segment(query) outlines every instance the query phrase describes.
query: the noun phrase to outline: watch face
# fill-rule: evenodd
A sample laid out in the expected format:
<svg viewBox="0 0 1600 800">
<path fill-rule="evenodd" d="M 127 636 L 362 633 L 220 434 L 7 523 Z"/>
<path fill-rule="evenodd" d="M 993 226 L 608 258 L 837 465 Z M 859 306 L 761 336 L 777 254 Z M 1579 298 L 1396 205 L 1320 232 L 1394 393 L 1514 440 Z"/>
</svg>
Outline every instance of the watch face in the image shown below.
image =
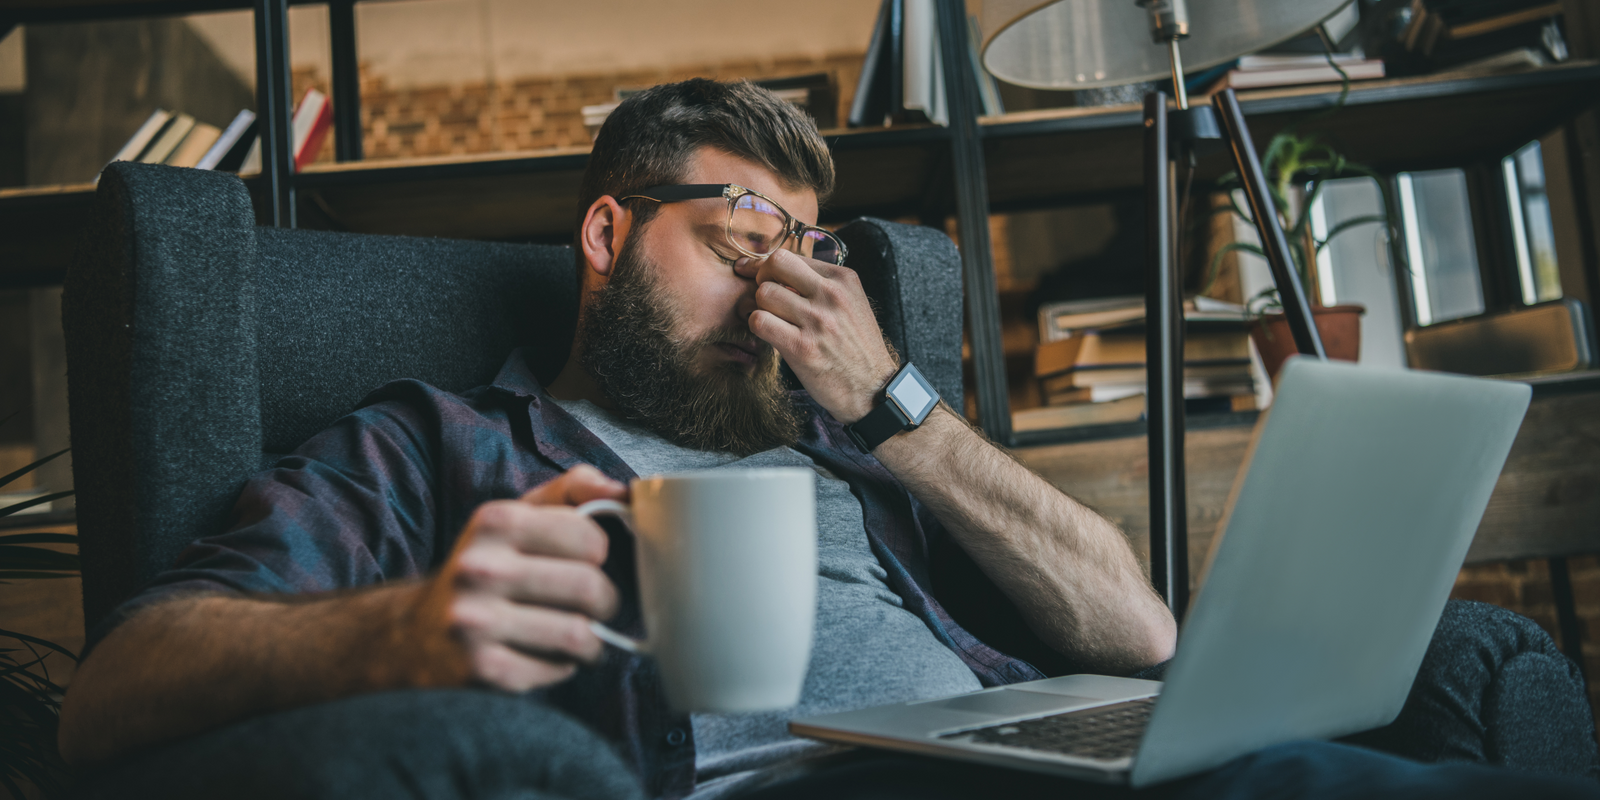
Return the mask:
<svg viewBox="0 0 1600 800">
<path fill-rule="evenodd" d="M 908 364 L 890 384 L 885 392 L 911 419 L 914 424 L 920 424 L 937 404 L 939 397 L 937 392 L 913 365 Z"/>
</svg>

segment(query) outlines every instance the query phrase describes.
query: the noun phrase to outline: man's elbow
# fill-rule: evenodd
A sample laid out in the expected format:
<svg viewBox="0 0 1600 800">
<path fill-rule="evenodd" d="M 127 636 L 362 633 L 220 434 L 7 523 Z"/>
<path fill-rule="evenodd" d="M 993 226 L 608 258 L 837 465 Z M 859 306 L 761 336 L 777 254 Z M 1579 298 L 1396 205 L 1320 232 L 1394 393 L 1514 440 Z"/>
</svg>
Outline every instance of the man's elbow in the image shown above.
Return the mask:
<svg viewBox="0 0 1600 800">
<path fill-rule="evenodd" d="M 1140 659 L 1147 666 L 1153 666 L 1170 660 L 1175 652 L 1177 637 L 1177 625 L 1173 616 L 1165 606 L 1161 605 L 1158 612 L 1152 614 L 1147 626 L 1144 651 Z"/>
</svg>

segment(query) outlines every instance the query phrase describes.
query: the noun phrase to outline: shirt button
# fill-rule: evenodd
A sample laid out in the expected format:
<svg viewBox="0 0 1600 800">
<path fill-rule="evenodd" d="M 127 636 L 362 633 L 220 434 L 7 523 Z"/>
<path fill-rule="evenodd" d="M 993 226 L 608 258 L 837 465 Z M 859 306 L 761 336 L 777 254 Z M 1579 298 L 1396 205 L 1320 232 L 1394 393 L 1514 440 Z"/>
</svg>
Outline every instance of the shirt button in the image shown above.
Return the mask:
<svg viewBox="0 0 1600 800">
<path fill-rule="evenodd" d="M 671 730 L 667 733 L 665 738 L 667 743 L 672 746 L 680 746 L 686 741 L 687 737 L 686 733 L 681 729 L 676 728 Z"/>
</svg>

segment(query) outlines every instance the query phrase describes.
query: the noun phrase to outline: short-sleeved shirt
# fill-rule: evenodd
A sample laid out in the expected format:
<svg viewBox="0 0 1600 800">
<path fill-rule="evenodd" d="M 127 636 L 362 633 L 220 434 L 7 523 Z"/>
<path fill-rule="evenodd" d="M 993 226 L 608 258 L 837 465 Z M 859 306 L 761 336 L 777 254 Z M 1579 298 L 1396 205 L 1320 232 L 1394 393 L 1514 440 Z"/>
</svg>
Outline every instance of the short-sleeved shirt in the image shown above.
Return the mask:
<svg viewBox="0 0 1600 800">
<path fill-rule="evenodd" d="M 245 484 L 226 532 L 197 541 L 184 551 L 175 565 L 91 632 L 90 645 L 141 608 L 187 593 L 301 594 L 348 589 L 421 576 L 443 563 L 472 512 L 485 501 L 518 497 L 583 462 L 624 483 L 637 475 L 599 439 L 550 398 L 516 350 L 491 384 L 456 395 L 414 380 L 397 381 L 372 392 L 357 409 Z M 932 594 L 930 544 L 948 537 L 930 510 L 909 494 L 881 463 L 855 446 L 837 421 L 801 391 L 793 396 L 807 419 L 796 449 L 845 482 L 861 505 L 868 543 L 883 569 L 885 583 L 985 687 L 1045 677 L 1035 666 L 990 647 L 958 624 Z M 633 763 L 652 795 L 680 798 L 694 788 L 695 754 L 691 721 L 668 706 L 654 661 L 608 649 L 601 663 L 541 692 L 546 700 L 609 736 Z M 624 529 L 606 527 L 612 540 L 604 570 L 618 588 L 622 609 L 611 625 L 629 635 L 643 635 L 631 538 Z"/>
</svg>

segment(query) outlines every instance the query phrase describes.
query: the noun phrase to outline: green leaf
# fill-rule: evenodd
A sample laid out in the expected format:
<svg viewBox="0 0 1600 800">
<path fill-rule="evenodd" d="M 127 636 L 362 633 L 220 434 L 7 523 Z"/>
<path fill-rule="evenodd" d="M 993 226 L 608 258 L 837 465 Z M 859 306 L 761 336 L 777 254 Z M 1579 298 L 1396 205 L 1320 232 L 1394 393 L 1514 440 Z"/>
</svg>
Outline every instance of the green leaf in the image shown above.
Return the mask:
<svg viewBox="0 0 1600 800">
<path fill-rule="evenodd" d="M 1199 294 L 1206 294 L 1214 283 L 1218 274 L 1223 257 L 1232 252 L 1243 251 L 1252 253 L 1265 258 L 1264 252 L 1259 246 L 1249 243 L 1231 242 L 1219 249 L 1213 256 L 1207 270 L 1207 277 Z"/>
<path fill-rule="evenodd" d="M 23 642 L 38 645 L 58 652 L 76 661 L 76 654 L 62 646 L 53 642 L 13 631 L 0 629 L 0 637 L 10 638 Z"/>
<path fill-rule="evenodd" d="M 1387 223 L 1388 219 L 1381 215 L 1366 215 L 1342 221 L 1329 230 L 1326 235 L 1317 245 L 1319 251 L 1336 236 L 1349 229 L 1366 224 L 1380 224 Z"/>
<path fill-rule="evenodd" d="M 0 509 L 0 517 L 12 515 L 25 509 L 73 496 L 76 492 L 68 491 L 49 494 L 26 501 L 14 504 Z"/>
<path fill-rule="evenodd" d="M 0 487 L 7 485 L 22 476 L 44 464 L 70 451 L 70 447 L 38 460 L 34 462 L 0 478 Z"/>
</svg>

